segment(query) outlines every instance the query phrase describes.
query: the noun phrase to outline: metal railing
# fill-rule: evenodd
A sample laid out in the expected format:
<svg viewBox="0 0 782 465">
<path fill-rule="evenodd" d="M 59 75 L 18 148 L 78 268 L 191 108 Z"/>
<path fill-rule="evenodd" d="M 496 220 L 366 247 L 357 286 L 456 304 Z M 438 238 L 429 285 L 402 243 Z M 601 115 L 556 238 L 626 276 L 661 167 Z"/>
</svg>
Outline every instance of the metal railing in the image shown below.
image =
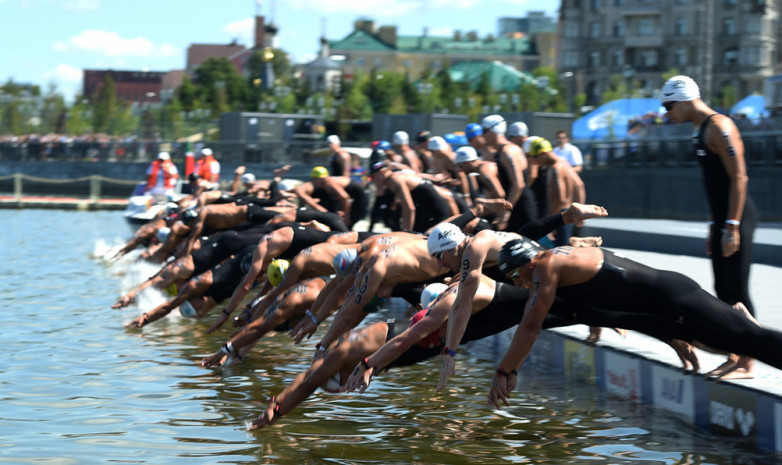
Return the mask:
<svg viewBox="0 0 782 465">
<path fill-rule="evenodd" d="M 93 175 L 69 179 L 58 179 L 42 178 L 19 173 L 0 177 L 0 192 L 12 193 L 14 199 L 20 201 L 23 197 L 33 195 L 58 196 L 69 195 L 81 198 L 86 198 L 95 203 L 102 198 L 127 198 L 130 191 L 133 191 L 128 187 L 138 185 L 141 181 L 114 179 L 98 175 Z"/>
</svg>

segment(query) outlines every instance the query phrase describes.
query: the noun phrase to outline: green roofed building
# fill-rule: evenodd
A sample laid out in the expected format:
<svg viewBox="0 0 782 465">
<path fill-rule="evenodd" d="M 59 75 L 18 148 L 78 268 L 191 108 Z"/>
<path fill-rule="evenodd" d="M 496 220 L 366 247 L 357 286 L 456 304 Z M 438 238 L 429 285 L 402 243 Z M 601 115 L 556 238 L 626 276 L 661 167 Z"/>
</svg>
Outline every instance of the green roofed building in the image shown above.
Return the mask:
<svg viewBox="0 0 782 465">
<path fill-rule="evenodd" d="M 516 91 L 525 84 L 537 85 L 536 78 L 530 74 L 516 69 L 499 61 L 488 62 L 482 61 L 467 62 L 459 63 L 448 68 L 448 73 L 451 80 L 455 82 L 464 83 L 469 83 L 472 89 L 477 89 L 484 76 L 488 77 L 490 86 L 494 91 L 501 92 L 503 91 L 512 92 Z"/>
<path fill-rule="evenodd" d="M 463 33 L 457 31 L 451 36 L 430 36 L 425 29 L 421 36 L 398 36 L 396 26 L 383 26 L 376 28 L 373 20 L 360 20 L 355 22 L 353 31 L 343 39 L 329 41 L 330 57 L 343 64 L 344 74 L 348 77 L 355 71 L 368 71 L 372 70 L 406 72 L 411 76 L 418 76 L 426 69 L 438 70 L 448 68 L 464 63 L 482 62 L 491 63 L 498 62 L 510 68 L 529 72 L 541 64 L 538 48 L 529 37 L 524 36 L 479 38 L 475 32 Z"/>
</svg>

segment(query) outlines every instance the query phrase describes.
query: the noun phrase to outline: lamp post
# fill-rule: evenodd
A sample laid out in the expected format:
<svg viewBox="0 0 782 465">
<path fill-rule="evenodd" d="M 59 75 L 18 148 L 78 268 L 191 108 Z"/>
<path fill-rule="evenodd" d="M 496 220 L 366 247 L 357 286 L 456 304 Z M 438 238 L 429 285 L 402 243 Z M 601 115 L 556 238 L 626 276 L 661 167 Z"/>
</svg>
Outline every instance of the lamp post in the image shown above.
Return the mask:
<svg viewBox="0 0 782 465">
<path fill-rule="evenodd" d="M 568 108 L 570 113 L 574 113 L 573 92 L 573 87 L 575 74 L 571 71 L 566 71 L 568 72 L 561 73 L 559 78 L 567 81 L 567 101 Z"/>
</svg>

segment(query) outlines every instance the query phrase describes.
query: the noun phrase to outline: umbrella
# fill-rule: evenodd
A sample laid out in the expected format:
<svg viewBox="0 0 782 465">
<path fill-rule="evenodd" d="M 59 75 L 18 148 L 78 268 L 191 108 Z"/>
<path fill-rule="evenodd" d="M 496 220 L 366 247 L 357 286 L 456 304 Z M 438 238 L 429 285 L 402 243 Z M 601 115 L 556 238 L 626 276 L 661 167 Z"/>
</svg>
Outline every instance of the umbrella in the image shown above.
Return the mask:
<svg viewBox="0 0 782 465">
<path fill-rule="evenodd" d="M 605 104 L 585 115 L 574 122 L 572 132 L 574 139 L 599 139 L 616 138 L 621 139 L 627 136 L 629 120 L 651 113 L 661 114 L 661 100 L 648 98 L 629 98 L 616 100 Z"/>
<path fill-rule="evenodd" d="M 765 107 L 765 98 L 761 95 L 750 95 L 740 101 L 731 108 L 730 113 L 731 116 L 742 114 L 751 120 L 757 120 L 762 117 L 768 117 L 769 114 Z"/>
</svg>

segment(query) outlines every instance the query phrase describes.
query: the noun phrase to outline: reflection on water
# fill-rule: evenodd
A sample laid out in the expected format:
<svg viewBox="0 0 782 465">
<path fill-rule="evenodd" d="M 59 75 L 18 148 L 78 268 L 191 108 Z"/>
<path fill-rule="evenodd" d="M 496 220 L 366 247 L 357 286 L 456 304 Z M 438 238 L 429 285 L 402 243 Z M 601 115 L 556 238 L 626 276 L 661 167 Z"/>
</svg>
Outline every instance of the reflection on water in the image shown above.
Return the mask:
<svg viewBox="0 0 782 465">
<path fill-rule="evenodd" d="M 601 390 L 549 374 L 524 370 L 510 408 L 493 411 L 485 403 L 494 363 L 475 354 L 460 354 L 457 375 L 446 392 L 433 392 L 439 376 L 439 359 L 380 376 L 365 395 L 338 395 L 319 392 L 272 427 L 253 433 L 245 432 L 244 423 L 257 415 L 270 399 L 307 366 L 313 342 L 294 347 L 283 333 L 260 342 L 246 363 L 231 368 L 201 369 L 197 362 L 220 347 L 230 333 L 229 327 L 207 336 L 210 321 L 194 322 L 173 316 L 139 331 L 124 330 L 122 324 L 138 314 L 138 307 L 116 312 L 109 307 L 126 283 L 127 261 L 112 265 L 94 257 L 131 235 L 118 212 L 4 211 L 5 234 L 0 240 L 5 259 L 0 262 L 0 291 L 4 304 L 0 317 L 0 352 L 3 362 L 0 369 L 0 462 L 70 464 L 117 462 L 132 463 L 365 463 L 369 464 L 448 463 L 633 463 L 668 464 L 779 463 L 776 458 L 743 450 L 737 442 L 698 433 L 675 416 L 603 394 Z"/>
</svg>

